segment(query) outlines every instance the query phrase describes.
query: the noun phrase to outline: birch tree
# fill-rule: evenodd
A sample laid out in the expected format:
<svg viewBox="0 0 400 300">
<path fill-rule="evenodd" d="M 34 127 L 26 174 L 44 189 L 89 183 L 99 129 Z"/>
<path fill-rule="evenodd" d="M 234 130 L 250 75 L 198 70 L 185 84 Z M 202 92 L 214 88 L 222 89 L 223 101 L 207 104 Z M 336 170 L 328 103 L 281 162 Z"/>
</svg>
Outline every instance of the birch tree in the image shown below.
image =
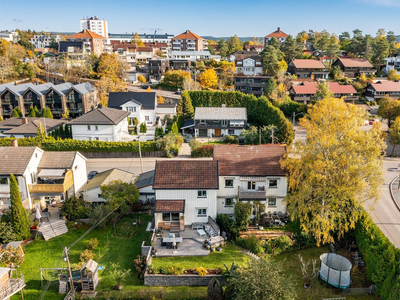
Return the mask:
<svg viewBox="0 0 400 300">
<path fill-rule="evenodd" d="M 346 104 L 342 99 L 326 98 L 314 104 L 305 118 L 300 119 L 300 125 L 307 130 L 307 138 L 305 142 L 299 140 L 290 148 L 281 163 L 288 172 L 288 186 L 290 193 L 285 199 L 289 213 L 292 219 L 298 219 L 303 231 L 314 236 L 318 245 L 333 242 L 335 234 L 340 238 L 348 231 L 353 228 L 360 217 L 362 212 L 361 205 L 368 201 L 376 202 L 380 196 L 379 188 L 383 181 L 383 174 L 381 153 L 386 147 L 379 122 L 369 131 L 363 131 L 361 127 L 365 119 L 365 112 L 351 104 Z"/>
</svg>

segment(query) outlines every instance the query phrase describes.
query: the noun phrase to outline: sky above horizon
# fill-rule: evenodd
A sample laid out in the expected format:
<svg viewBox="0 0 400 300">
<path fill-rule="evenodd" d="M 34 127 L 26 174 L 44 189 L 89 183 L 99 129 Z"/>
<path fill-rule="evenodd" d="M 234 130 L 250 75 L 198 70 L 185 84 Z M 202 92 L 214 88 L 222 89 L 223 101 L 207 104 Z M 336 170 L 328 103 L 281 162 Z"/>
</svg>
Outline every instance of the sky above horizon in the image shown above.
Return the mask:
<svg viewBox="0 0 400 300">
<path fill-rule="evenodd" d="M 138 1 L 121 0 L 111 1 L 99 0 L 95 1 L 89 0 L 84 1 L 72 0 L 63 3 L 46 0 L 36 2 L 17 0 L 8 0 L 2 4 L 0 15 L 0 30 L 29 29 L 38 31 L 71 32 L 80 32 L 80 19 L 96 15 L 108 22 L 109 33 L 153 33 L 156 29 L 158 34 L 167 33 L 177 35 L 188 29 L 201 36 L 227 37 L 235 34 L 241 37 L 264 36 L 274 31 L 279 27 L 287 34 L 295 35 L 303 30 L 321 31 L 325 29 L 329 32 L 339 34 L 345 31 L 351 32 L 355 29 L 360 29 L 365 34 L 375 35 L 379 28 L 399 34 L 396 23 L 400 10 L 400 0 L 340 0 L 332 1 L 310 0 L 306 1 L 290 0 L 250 0 L 246 1 L 230 0 L 202 0 L 198 1 L 186 0 L 162 1 L 158 0 Z"/>
</svg>

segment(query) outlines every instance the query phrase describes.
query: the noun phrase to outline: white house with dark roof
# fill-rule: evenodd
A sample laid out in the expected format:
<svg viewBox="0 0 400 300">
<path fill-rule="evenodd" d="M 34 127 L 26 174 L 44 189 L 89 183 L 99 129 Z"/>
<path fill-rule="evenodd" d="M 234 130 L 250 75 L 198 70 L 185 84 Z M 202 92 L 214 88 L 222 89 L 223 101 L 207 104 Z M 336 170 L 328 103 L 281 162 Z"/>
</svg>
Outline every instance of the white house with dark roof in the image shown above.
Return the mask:
<svg viewBox="0 0 400 300">
<path fill-rule="evenodd" d="M 69 123 L 71 127 L 73 139 L 82 140 L 94 140 L 115 142 L 116 141 L 127 141 L 132 140 L 128 131 L 128 123 L 127 118 L 130 112 L 107 107 L 103 107 L 88 112 L 80 117 L 73 120 Z"/>
<path fill-rule="evenodd" d="M 31 137 L 36 137 L 38 128 L 40 123 L 48 134 L 57 129 L 61 125 L 66 123 L 66 120 L 58 119 L 54 119 L 34 117 L 25 117 L 19 118 L 13 117 L 0 122 L 0 131 L 4 137 L 10 137 L 20 138 Z"/>
<path fill-rule="evenodd" d="M 105 202 L 106 200 L 101 197 L 101 186 L 110 184 L 111 182 L 119 180 L 126 183 L 131 183 L 134 178 L 134 174 L 129 172 L 114 168 L 114 169 L 107 170 L 100 173 L 96 174 L 94 178 L 88 182 L 82 187 L 80 191 L 82 195 L 84 200 L 92 203 Z"/>
<path fill-rule="evenodd" d="M 247 112 L 246 108 L 236 107 L 226 107 L 196 107 L 194 117 L 194 129 L 196 137 L 217 137 L 229 135 L 239 135 L 242 130 L 246 127 L 247 121 Z"/>
<path fill-rule="evenodd" d="M 155 92 L 110 92 L 109 94 L 108 107 L 125 111 L 129 112 L 129 117 L 132 121 L 135 117 L 139 120 L 139 124 L 144 123 L 148 125 L 153 125 L 156 123 L 157 115 L 157 98 Z"/>
<path fill-rule="evenodd" d="M 12 147 L 0 147 L 0 209 L 9 208 L 11 204 L 10 201 L 10 191 L 9 178 L 11 173 L 16 177 L 21 195 L 22 201 L 25 208 L 32 208 L 34 199 L 54 199 L 59 202 L 73 195 L 77 195 L 78 190 L 87 182 L 86 162 L 86 158 L 78 152 L 46 152 L 36 147 L 18 147 L 18 142 L 14 139 Z"/>
<path fill-rule="evenodd" d="M 286 171 L 282 169 L 279 162 L 286 150 L 285 146 L 275 145 L 214 145 L 213 160 L 219 162 L 219 188 L 217 194 L 217 212 L 225 214 L 234 215 L 234 203 L 237 201 L 261 201 L 265 206 L 265 212 L 278 213 L 282 213 L 286 212 L 286 207 L 283 201 L 287 194 L 287 186 Z"/>
</svg>

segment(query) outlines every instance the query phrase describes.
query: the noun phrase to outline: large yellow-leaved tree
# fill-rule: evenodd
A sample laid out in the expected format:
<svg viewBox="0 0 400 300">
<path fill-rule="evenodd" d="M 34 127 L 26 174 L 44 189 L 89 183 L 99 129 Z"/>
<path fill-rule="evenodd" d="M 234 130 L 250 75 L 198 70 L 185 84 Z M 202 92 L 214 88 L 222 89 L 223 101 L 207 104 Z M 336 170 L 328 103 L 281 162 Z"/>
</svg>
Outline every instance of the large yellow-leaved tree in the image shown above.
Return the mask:
<svg viewBox="0 0 400 300">
<path fill-rule="evenodd" d="M 131 44 L 133 44 L 137 46 L 138 47 L 144 47 L 145 45 L 139 36 L 138 33 L 135 33 L 131 40 Z"/>
<path fill-rule="evenodd" d="M 318 245 L 333 242 L 335 234 L 340 238 L 349 230 L 354 227 L 361 214 L 361 206 L 367 201 L 377 201 L 380 196 L 379 188 L 383 181 L 383 174 L 381 153 L 386 148 L 380 122 L 374 125 L 370 131 L 364 131 L 361 127 L 365 119 L 365 112 L 351 104 L 346 104 L 343 100 L 329 97 L 317 102 L 309 111 L 306 117 L 301 119 L 299 124 L 307 130 L 306 142 L 298 141 L 290 148 L 281 163 L 288 172 L 288 182 L 289 194 L 285 199 L 291 218 L 299 220 L 302 230 L 314 236 Z"/>
<path fill-rule="evenodd" d="M 205 71 L 199 76 L 201 86 L 209 88 L 214 88 L 217 86 L 218 82 L 218 78 L 216 73 L 213 69 L 209 69 Z"/>
</svg>

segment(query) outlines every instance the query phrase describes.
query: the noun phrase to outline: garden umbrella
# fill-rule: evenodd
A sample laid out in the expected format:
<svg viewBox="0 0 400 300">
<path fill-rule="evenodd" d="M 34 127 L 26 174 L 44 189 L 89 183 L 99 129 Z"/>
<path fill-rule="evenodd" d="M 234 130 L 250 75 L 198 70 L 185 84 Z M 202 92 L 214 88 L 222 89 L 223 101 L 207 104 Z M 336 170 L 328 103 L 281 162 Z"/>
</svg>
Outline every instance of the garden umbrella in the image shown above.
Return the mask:
<svg viewBox="0 0 400 300">
<path fill-rule="evenodd" d="M 39 220 L 41 219 L 41 212 L 40 214 L 41 209 L 40 202 L 38 202 L 35 204 L 36 214 L 36 219 Z"/>
<path fill-rule="evenodd" d="M 176 247 L 175 233 L 173 233 L 173 239 L 172 246 L 174 250 Z"/>
</svg>

